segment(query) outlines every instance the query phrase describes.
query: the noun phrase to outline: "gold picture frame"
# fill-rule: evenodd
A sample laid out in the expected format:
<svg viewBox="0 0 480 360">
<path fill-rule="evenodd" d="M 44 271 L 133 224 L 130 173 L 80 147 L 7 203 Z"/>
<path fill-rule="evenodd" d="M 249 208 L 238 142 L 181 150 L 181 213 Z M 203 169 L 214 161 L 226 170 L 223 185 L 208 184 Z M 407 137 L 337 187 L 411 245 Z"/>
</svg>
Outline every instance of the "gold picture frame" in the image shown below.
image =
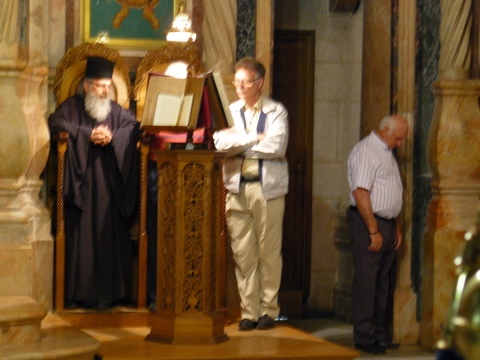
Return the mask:
<svg viewBox="0 0 480 360">
<path fill-rule="evenodd" d="M 81 0 L 82 28 L 83 41 L 88 43 L 101 42 L 108 43 L 109 47 L 121 50 L 151 50 L 167 44 L 165 31 L 169 29 L 178 10 L 178 0 L 138 0 L 136 7 L 122 5 L 122 0 Z M 124 2 L 132 4 L 132 0 Z"/>
</svg>

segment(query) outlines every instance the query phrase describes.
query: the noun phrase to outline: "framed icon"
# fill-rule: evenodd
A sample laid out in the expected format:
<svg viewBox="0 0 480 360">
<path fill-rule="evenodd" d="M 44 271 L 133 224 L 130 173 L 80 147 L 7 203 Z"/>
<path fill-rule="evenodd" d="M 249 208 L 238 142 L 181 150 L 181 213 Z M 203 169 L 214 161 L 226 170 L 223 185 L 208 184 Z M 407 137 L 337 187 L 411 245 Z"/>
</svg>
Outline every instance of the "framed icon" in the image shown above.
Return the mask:
<svg viewBox="0 0 480 360">
<path fill-rule="evenodd" d="M 84 42 L 94 42 L 98 41 L 102 42 L 101 37 L 108 37 L 108 45 L 113 48 L 124 50 L 134 49 L 143 50 L 158 48 L 166 43 L 166 36 L 165 32 L 170 28 L 177 9 L 177 0 L 82 0 L 82 21 Z"/>
</svg>

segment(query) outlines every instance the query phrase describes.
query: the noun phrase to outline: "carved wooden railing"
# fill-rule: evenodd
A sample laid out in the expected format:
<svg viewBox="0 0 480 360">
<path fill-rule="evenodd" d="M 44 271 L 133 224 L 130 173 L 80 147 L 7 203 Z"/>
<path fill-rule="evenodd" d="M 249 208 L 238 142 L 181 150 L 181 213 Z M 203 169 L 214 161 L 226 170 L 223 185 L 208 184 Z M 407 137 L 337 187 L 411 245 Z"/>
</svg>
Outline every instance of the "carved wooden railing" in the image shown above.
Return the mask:
<svg viewBox="0 0 480 360">
<path fill-rule="evenodd" d="M 146 307 L 147 287 L 147 265 L 148 240 L 147 225 L 147 205 L 148 171 L 148 158 L 150 150 L 151 140 L 151 134 L 143 133 L 140 139 L 140 167 L 139 171 L 140 181 L 140 188 L 139 201 L 140 205 L 139 210 L 139 251 L 138 288 L 138 297 L 137 306 L 140 310 Z"/>
<path fill-rule="evenodd" d="M 68 133 L 66 132 L 59 132 L 55 137 L 57 144 L 57 178 L 56 195 L 57 193 L 56 204 L 57 208 L 56 215 L 55 260 L 55 309 L 58 311 L 64 309 L 64 305 L 65 257 L 65 225 L 64 202 L 63 194 L 65 175 L 65 154 L 67 149 Z"/>
<path fill-rule="evenodd" d="M 220 232 L 218 248 L 218 263 L 217 278 L 218 276 L 217 292 L 218 310 L 224 315 L 226 322 L 228 319 L 227 291 L 226 287 L 227 281 L 227 254 L 226 250 L 227 246 L 227 228 L 225 212 L 226 206 L 226 195 L 227 191 L 223 182 L 223 170 L 221 170 L 219 178 L 221 191 L 220 198 Z M 223 169 L 223 161 L 222 163 L 221 169 Z"/>
</svg>

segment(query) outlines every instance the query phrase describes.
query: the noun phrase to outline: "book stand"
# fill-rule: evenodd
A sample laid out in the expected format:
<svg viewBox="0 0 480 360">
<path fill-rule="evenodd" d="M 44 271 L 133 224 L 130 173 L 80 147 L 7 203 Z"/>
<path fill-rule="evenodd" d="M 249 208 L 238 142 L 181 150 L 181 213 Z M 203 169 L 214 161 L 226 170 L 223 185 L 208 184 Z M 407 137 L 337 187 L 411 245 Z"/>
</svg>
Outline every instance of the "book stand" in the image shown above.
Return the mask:
<svg viewBox="0 0 480 360">
<path fill-rule="evenodd" d="M 149 79 L 142 124 L 145 133 L 141 148 L 142 166 L 142 183 L 146 183 L 148 157 L 156 161 L 158 174 L 157 262 L 156 310 L 151 322 L 151 331 L 145 340 L 171 344 L 216 344 L 228 340 L 224 330 L 225 319 L 223 313 L 225 309 L 226 238 L 224 228 L 224 200 L 221 170 L 225 153 L 214 151 L 210 133 L 228 125 L 229 110 L 225 108 L 212 75 L 201 78 L 178 79 L 152 75 Z M 180 120 L 173 115 L 162 120 L 163 124 L 152 124 L 156 112 L 165 110 L 170 114 L 178 114 L 185 110 L 157 109 L 157 104 L 174 105 L 157 100 L 165 95 L 172 96 L 172 101 L 193 94 L 188 109 L 189 116 Z M 164 149 L 151 149 L 149 140 L 158 135 L 174 140 Z M 194 137 L 200 123 L 204 131 L 202 136 Z M 182 150 L 173 150 L 172 144 L 185 145 Z M 146 206 L 142 205 L 141 218 L 146 216 Z M 193 144 L 193 150 L 188 150 L 188 144 Z M 146 188 L 141 192 L 146 200 Z"/>
</svg>

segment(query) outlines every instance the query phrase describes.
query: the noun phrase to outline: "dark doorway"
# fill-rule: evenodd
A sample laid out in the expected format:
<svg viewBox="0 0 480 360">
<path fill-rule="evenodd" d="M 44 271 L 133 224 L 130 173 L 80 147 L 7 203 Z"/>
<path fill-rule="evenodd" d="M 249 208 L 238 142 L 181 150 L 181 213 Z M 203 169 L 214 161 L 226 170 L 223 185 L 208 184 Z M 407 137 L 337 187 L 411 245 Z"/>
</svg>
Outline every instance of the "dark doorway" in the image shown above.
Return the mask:
<svg viewBox="0 0 480 360">
<path fill-rule="evenodd" d="M 293 317 L 297 317 L 302 315 L 303 306 L 309 295 L 310 288 L 312 189 L 313 116 L 314 112 L 314 75 L 315 33 L 311 31 L 276 30 L 274 38 L 274 55 L 273 68 L 272 97 L 285 105 L 289 113 L 289 141 L 287 153 L 290 179 L 289 190 L 286 199 L 286 206 L 284 220 L 284 229 L 282 253 L 283 257 L 283 266 L 282 283 L 279 296 L 282 315 Z"/>
</svg>

